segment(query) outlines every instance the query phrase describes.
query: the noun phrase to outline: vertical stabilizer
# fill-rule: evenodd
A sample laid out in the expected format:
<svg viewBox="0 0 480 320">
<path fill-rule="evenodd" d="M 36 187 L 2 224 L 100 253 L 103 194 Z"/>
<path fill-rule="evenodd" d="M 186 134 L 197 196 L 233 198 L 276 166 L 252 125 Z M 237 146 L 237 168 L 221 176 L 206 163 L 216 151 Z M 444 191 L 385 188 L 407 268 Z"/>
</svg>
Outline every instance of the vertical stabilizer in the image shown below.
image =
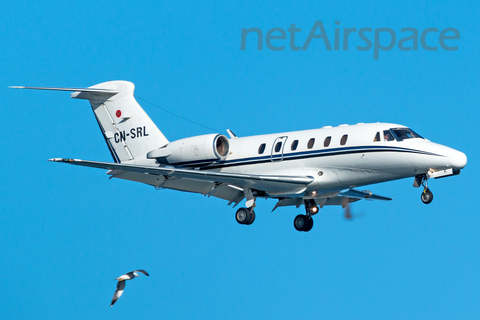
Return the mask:
<svg viewBox="0 0 480 320">
<path fill-rule="evenodd" d="M 135 87 L 133 83 L 126 81 L 109 81 L 89 87 L 88 89 L 76 91 L 71 94 L 71 98 L 85 99 L 89 100 L 98 123 L 115 162 L 144 162 L 149 151 L 160 148 L 169 142 L 137 102 L 133 95 Z"/>
</svg>

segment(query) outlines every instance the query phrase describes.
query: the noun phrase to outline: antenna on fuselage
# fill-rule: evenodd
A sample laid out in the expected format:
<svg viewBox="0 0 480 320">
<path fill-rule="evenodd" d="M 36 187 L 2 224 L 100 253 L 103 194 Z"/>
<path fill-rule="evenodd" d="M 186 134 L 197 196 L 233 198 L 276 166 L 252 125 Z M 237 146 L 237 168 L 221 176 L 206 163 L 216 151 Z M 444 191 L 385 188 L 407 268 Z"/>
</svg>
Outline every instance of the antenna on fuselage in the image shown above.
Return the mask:
<svg viewBox="0 0 480 320">
<path fill-rule="evenodd" d="M 226 130 L 230 137 L 231 138 L 233 139 L 238 138 L 230 129 L 228 129 Z"/>
</svg>

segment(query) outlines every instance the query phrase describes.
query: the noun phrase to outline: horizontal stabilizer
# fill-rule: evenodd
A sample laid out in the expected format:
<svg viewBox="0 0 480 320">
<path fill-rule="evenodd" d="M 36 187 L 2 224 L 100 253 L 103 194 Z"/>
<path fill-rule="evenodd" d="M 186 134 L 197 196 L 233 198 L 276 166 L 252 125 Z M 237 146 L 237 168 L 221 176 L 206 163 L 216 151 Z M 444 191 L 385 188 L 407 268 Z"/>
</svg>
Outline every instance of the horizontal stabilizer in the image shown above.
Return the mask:
<svg viewBox="0 0 480 320">
<path fill-rule="evenodd" d="M 24 89 L 45 90 L 61 91 L 78 92 L 99 93 L 105 94 L 114 95 L 118 93 L 120 91 L 108 89 L 83 88 L 67 88 L 45 87 L 38 87 L 16 86 L 11 86 L 9 88 L 20 89 Z"/>
<path fill-rule="evenodd" d="M 11 86 L 8 88 L 21 89 L 48 90 L 57 91 L 66 91 L 71 92 L 71 98 L 85 99 L 94 100 L 107 100 L 113 96 L 119 93 L 119 91 L 110 89 L 94 88 L 66 88 L 44 87 L 37 87 L 15 86 Z"/>
</svg>

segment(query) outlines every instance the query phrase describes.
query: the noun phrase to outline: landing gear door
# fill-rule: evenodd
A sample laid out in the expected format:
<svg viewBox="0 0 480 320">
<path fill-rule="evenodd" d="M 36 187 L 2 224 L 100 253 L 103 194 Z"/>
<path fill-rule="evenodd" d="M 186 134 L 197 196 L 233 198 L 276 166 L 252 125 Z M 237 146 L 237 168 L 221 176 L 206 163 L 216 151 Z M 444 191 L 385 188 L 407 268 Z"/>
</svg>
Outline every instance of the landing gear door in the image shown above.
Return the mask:
<svg viewBox="0 0 480 320">
<path fill-rule="evenodd" d="M 272 147 L 271 157 L 271 161 L 282 161 L 283 159 L 283 154 L 285 145 L 287 138 L 287 136 L 283 136 L 275 139 L 275 140 Z"/>
</svg>

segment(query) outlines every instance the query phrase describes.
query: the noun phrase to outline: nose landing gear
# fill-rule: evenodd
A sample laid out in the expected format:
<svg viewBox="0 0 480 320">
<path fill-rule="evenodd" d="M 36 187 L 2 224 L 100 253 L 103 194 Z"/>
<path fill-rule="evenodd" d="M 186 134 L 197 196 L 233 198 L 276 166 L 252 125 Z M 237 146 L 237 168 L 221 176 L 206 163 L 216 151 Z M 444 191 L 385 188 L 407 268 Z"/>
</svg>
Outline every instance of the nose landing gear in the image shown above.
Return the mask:
<svg viewBox="0 0 480 320">
<path fill-rule="evenodd" d="M 419 187 L 421 184 L 424 188 L 424 189 L 421 195 L 421 199 L 424 204 L 428 204 L 432 202 L 433 200 L 433 194 L 428 187 L 428 176 L 426 175 L 419 175 L 415 177 L 415 179 L 414 186 Z"/>
</svg>

